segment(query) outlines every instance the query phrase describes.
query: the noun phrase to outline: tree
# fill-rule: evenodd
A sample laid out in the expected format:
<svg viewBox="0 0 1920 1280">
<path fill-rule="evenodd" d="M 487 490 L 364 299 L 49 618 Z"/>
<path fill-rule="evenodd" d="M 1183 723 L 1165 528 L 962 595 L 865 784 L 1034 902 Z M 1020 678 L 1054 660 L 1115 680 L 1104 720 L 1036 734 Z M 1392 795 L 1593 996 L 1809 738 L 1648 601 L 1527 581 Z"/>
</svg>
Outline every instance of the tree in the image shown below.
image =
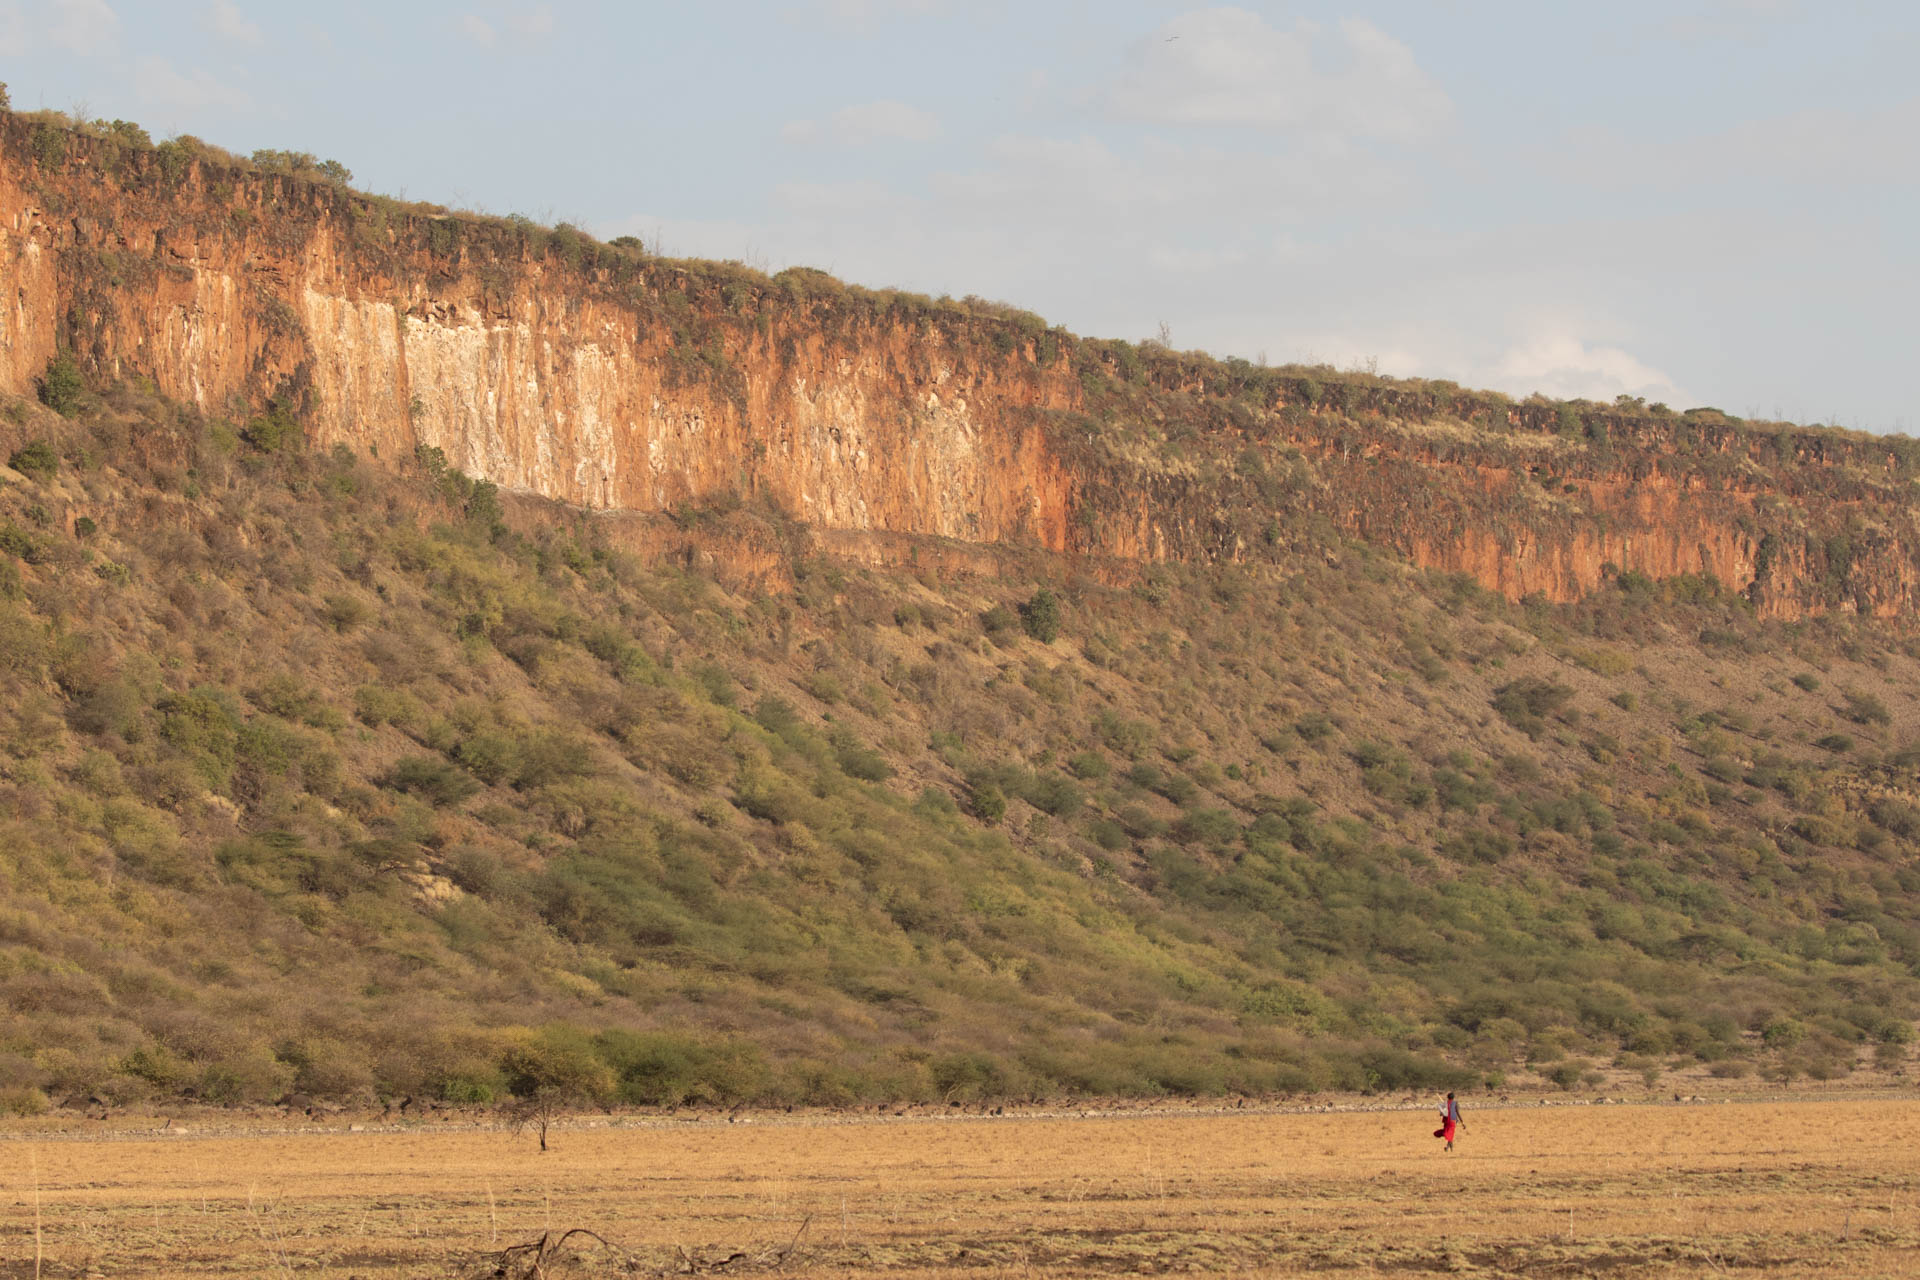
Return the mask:
<svg viewBox="0 0 1920 1280">
<path fill-rule="evenodd" d="M 515 1099 L 506 1112 L 518 1129 L 532 1129 L 538 1135 L 539 1151 L 546 1152 L 548 1127 L 566 1112 L 603 1099 L 613 1093 L 614 1081 L 610 1069 L 599 1059 L 583 1033 L 570 1028 L 554 1027 L 512 1046 L 503 1057 L 502 1066 L 509 1091 Z"/>
</svg>

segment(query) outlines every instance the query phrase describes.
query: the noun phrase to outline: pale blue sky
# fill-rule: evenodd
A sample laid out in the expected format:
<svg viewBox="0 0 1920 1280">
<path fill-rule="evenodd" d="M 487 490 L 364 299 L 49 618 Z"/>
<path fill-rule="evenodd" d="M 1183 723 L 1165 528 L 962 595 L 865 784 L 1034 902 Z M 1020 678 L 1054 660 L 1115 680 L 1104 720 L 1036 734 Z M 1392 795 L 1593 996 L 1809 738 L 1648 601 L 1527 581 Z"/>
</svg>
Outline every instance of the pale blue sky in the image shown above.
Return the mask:
<svg viewBox="0 0 1920 1280">
<path fill-rule="evenodd" d="M 510 0 L 309 4 L 243 0 L 0 0 L 0 71 L 16 103 L 138 119 L 158 137 L 188 131 L 237 151 L 286 147 L 342 160 L 370 190 L 640 236 L 672 253 L 821 267 L 863 284 L 1002 298 L 1089 335 L 1142 339 L 1166 323 L 1176 345 L 1280 362 L 1308 359 L 1553 395 L 1640 393 L 1676 405 L 1920 432 L 1920 244 L 1920 5 L 1910 1 L 1696 0 L 1602 5 L 1451 0 L 1217 5 L 1129 0 L 727 0 L 669 5 Z"/>
</svg>

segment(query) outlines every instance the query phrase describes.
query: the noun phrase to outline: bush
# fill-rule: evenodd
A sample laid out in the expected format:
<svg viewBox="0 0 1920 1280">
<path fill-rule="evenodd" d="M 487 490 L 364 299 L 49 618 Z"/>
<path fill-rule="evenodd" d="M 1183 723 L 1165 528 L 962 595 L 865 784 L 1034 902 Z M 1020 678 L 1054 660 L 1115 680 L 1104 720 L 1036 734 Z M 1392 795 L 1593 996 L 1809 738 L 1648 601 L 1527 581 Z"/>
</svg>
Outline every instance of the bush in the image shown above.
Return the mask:
<svg viewBox="0 0 1920 1280">
<path fill-rule="evenodd" d="M 262 452 L 275 453 L 297 448 L 304 437 L 302 428 L 289 407 L 278 401 L 270 404 L 268 412 L 250 421 L 241 433 L 248 443 Z"/>
<path fill-rule="evenodd" d="M 418 795 L 437 806 L 456 805 L 483 789 L 482 784 L 469 773 L 438 756 L 416 756 L 399 761 L 382 780 L 382 784 L 393 789 Z"/>
<path fill-rule="evenodd" d="M 1895 836 L 1908 839 L 1920 837 L 1920 809 L 1901 801 L 1890 798 L 1884 798 L 1873 801 L 1869 809 L 1869 815 L 1874 823 Z"/>
<path fill-rule="evenodd" d="M 1511 725 L 1532 737 L 1536 737 L 1545 729 L 1545 717 L 1565 705 L 1572 697 L 1574 691 L 1570 687 L 1537 677 L 1524 677 L 1496 689 L 1493 706 L 1497 713 Z"/>
<path fill-rule="evenodd" d="M 1110 771 L 1110 765 L 1104 756 L 1097 752 L 1087 751 L 1075 754 L 1068 760 L 1068 767 L 1075 776 L 1083 780 L 1097 780 L 1107 777 Z"/>
<path fill-rule="evenodd" d="M 30 147 L 40 168 L 49 169 L 57 167 L 64 163 L 67 149 L 67 138 L 66 131 L 54 124 L 43 121 L 35 125 L 30 138 Z"/>
<path fill-rule="evenodd" d="M 757 1047 L 733 1042 L 709 1043 L 681 1033 L 614 1030 L 601 1033 L 595 1040 L 596 1053 L 612 1068 L 618 1099 L 629 1104 L 661 1106 L 696 1104 L 721 1105 L 753 1099 L 765 1089 L 767 1068 Z"/>
<path fill-rule="evenodd" d="M 59 463 L 58 455 L 46 441 L 35 440 L 14 451 L 8 459 L 8 465 L 13 469 L 42 483 L 49 481 L 57 471 Z"/>
<path fill-rule="evenodd" d="M 1023 790 L 1023 796 L 1038 809 L 1055 817 L 1070 818 L 1078 811 L 1083 801 L 1081 790 L 1069 779 L 1059 774 L 1044 774 L 1035 778 Z"/>
<path fill-rule="evenodd" d="M 863 781 L 876 782 L 882 781 L 891 776 L 894 771 L 878 751 L 857 742 L 847 741 L 836 747 L 835 756 L 840 769 L 849 776 Z"/>
<path fill-rule="evenodd" d="M 1886 705 L 1875 695 L 1861 691 L 1850 690 L 1843 695 L 1844 703 L 1841 713 L 1847 720 L 1860 725 L 1886 725 L 1890 723 L 1891 717 Z"/>
<path fill-rule="evenodd" d="M 1762 1029 L 1762 1040 L 1770 1048 L 1782 1049 L 1794 1047 L 1806 1039 L 1809 1031 L 1805 1025 L 1791 1018 L 1779 1017 L 1768 1021 Z"/>
<path fill-rule="evenodd" d="M 1569 1059 L 1556 1065 L 1544 1074 L 1547 1080 L 1563 1090 L 1570 1091 L 1580 1084 L 1584 1077 L 1588 1068 L 1586 1063 L 1578 1059 Z"/>
<path fill-rule="evenodd" d="M 991 783 L 983 783 L 970 789 L 967 801 L 968 810 L 982 821 L 991 824 L 999 823 L 1005 817 L 1007 806 L 1006 796 L 999 788 Z"/>
<path fill-rule="evenodd" d="M 202 688 L 188 693 L 168 695 L 155 705 L 160 717 L 160 735 L 187 756 L 210 788 L 219 792 L 228 786 L 239 745 L 241 721 L 230 697 L 222 690 Z"/>
<path fill-rule="evenodd" d="M 1052 591 L 1044 587 L 1037 590 L 1027 603 L 1020 607 L 1021 621 L 1028 635 L 1043 643 L 1051 643 L 1057 639 L 1060 633 L 1060 613 L 1058 599 Z"/>
<path fill-rule="evenodd" d="M 1303 740 L 1309 742 L 1317 742 L 1329 736 L 1333 731 L 1334 727 L 1330 718 L 1322 713 L 1315 712 L 1304 716 L 1293 725 L 1294 732 Z"/>
</svg>

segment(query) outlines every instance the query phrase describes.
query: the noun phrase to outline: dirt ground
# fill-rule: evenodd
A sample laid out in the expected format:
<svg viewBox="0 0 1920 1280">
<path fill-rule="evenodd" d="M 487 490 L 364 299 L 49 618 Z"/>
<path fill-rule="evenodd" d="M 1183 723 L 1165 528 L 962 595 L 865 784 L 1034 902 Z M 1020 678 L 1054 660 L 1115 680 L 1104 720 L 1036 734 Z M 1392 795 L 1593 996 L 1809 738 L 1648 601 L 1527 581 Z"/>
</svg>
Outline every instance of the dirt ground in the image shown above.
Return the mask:
<svg viewBox="0 0 1920 1280">
<path fill-rule="evenodd" d="M 530 1134 L 418 1124 L 379 1131 L 247 1132 L 60 1131 L 16 1124 L 0 1138 L 0 1277 L 426 1277 L 807 1272 L 837 1276 L 951 1274 L 1030 1277 L 1172 1272 L 1377 1276 L 1448 1272 L 1540 1276 L 1920 1276 L 1920 1102 L 1907 1097 L 1792 1102 L 1472 1108 L 1456 1153 L 1440 1152 L 1431 1108 L 1316 1113 L 1236 1112 L 894 1119 L 601 1119 L 554 1131 L 544 1156 Z M 544 1252 L 506 1250 L 575 1228 L 590 1230 Z"/>
</svg>

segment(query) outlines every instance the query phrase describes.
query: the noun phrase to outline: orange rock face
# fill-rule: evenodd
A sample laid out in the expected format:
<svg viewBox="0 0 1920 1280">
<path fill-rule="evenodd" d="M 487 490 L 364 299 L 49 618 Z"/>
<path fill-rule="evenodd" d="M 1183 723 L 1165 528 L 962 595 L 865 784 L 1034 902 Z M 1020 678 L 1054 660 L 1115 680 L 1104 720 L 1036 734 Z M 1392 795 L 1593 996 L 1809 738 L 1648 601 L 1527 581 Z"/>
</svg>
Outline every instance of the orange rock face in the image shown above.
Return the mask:
<svg viewBox="0 0 1920 1280">
<path fill-rule="evenodd" d="M 298 405 L 313 445 L 343 444 L 395 463 L 433 445 L 456 467 L 505 489 L 631 517 L 749 501 L 780 509 L 842 553 L 900 562 L 902 539 L 1016 545 L 1120 561 L 1245 557 L 1309 514 L 1432 568 L 1462 572 L 1507 595 L 1575 599 L 1615 572 L 1709 575 L 1777 617 L 1840 607 L 1893 615 L 1911 609 L 1917 589 L 1907 464 L 1857 440 L 1805 432 L 1789 467 L 1751 463 L 1775 442 L 1707 433 L 1685 442 L 1644 419 L 1617 423 L 1610 447 L 1570 449 L 1536 422 L 1451 440 L 1407 428 L 1441 409 L 1360 399 L 1333 416 L 1280 386 L 1236 413 L 1198 376 L 1148 378 L 1143 396 L 1178 404 L 1196 431 L 1178 453 L 1091 419 L 1072 344 L 931 308 L 850 298 L 832 282 L 787 289 L 641 258 L 591 253 L 542 230 L 424 213 L 293 178 L 256 175 L 71 136 L 57 164 L 37 156 L 27 121 L 0 117 L 0 388 L 23 395 L 63 346 L 103 377 L 150 377 L 166 395 L 238 419 L 277 398 Z M 1313 476 L 1280 494 L 1224 464 L 1249 449 L 1270 460 L 1295 449 Z"/>
</svg>

